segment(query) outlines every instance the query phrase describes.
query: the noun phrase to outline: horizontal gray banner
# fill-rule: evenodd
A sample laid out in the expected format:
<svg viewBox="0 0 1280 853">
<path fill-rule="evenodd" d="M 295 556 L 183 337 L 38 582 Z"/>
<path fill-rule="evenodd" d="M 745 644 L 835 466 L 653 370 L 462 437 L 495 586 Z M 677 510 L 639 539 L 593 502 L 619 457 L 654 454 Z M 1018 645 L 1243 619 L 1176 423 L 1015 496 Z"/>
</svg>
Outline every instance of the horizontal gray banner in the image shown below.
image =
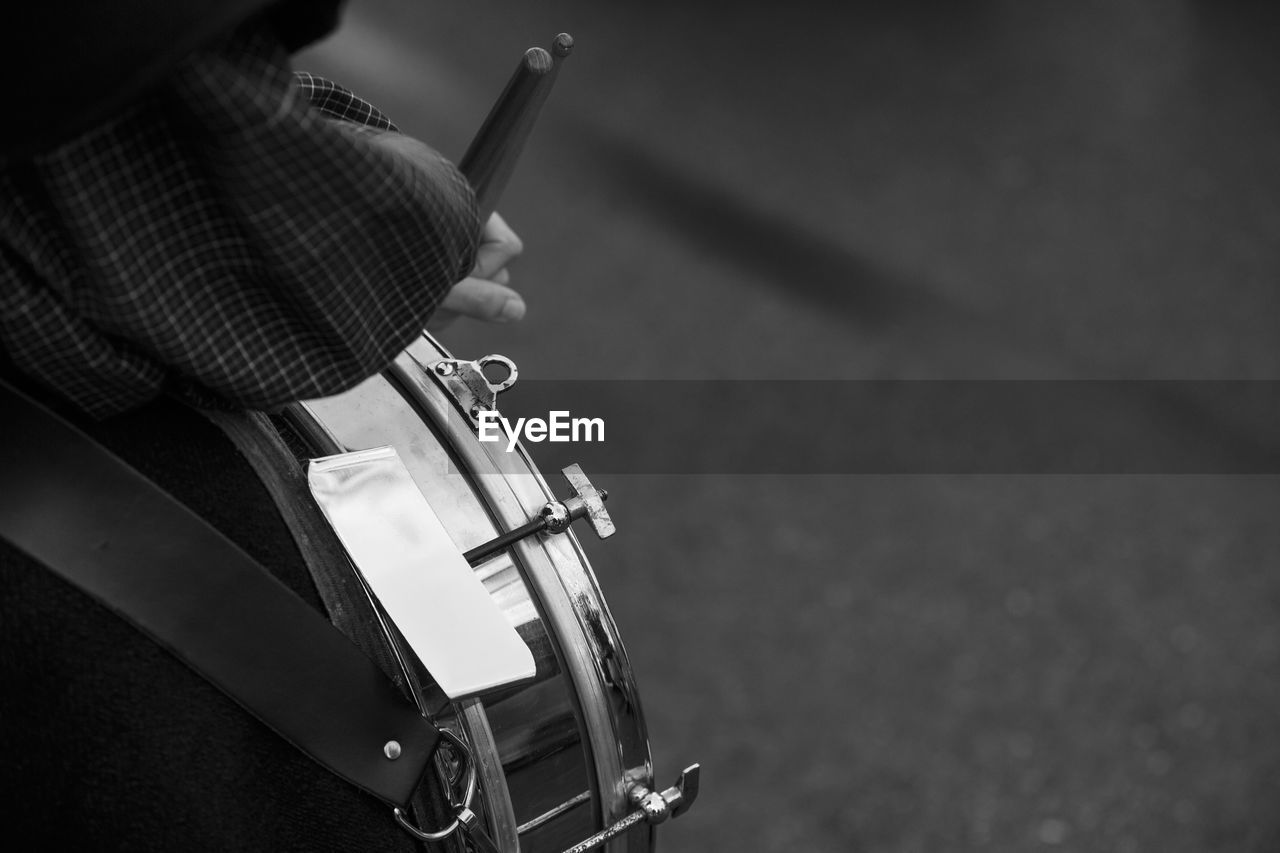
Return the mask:
<svg viewBox="0 0 1280 853">
<path fill-rule="evenodd" d="M 964 474 L 1280 474 L 1280 381 L 953 381 L 931 380 L 838 381 L 521 381 L 498 399 L 504 423 L 492 418 L 485 432 L 503 450 L 513 432 L 544 470 L 578 462 L 593 474 Z"/>
</svg>

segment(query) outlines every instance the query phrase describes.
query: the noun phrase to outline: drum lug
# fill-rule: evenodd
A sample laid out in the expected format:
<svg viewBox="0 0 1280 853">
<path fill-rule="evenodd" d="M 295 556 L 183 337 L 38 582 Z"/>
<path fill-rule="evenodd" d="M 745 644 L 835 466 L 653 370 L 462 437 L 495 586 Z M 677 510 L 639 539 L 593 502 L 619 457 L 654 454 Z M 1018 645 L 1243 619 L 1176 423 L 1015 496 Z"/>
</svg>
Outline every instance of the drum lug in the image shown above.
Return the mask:
<svg viewBox="0 0 1280 853">
<path fill-rule="evenodd" d="M 512 360 L 502 355 L 492 354 L 473 361 L 454 359 L 442 359 L 424 366 L 428 371 L 453 398 L 474 426 L 478 424 L 481 411 L 495 411 L 497 395 L 512 387 L 518 379 L 518 369 Z M 501 382 L 491 382 L 483 370 L 493 364 L 501 365 L 507 371 L 507 375 Z"/>
</svg>

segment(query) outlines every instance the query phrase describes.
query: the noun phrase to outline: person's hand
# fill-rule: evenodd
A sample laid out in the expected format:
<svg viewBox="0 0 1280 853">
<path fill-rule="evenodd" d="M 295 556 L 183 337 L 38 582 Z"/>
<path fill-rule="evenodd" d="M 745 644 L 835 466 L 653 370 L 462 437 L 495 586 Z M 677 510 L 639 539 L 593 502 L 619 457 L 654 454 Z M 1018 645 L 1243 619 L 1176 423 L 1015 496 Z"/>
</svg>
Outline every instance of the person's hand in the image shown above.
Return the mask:
<svg viewBox="0 0 1280 853">
<path fill-rule="evenodd" d="M 439 331 L 460 316 L 491 322 L 504 323 L 516 322 L 524 316 L 525 304 L 520 295 L 509 287 L 510 276 L 507 265 L 523 251 L 522 242 L 499 215 L 494 212 L 484 226 L 475 266 L 468 277 L 454 286 L 428 321 L 428 331 Z M 419 140 L 396 132 L 381 132 L 369 137 L 373 144 L 431 173 L 440 168 L 440 156 Z M 348 128 L 354 132 L 363 133 L 357 129 Z"/>
<path fill-rule="evenodd" d="M 428 322 L 428 331 L 439 331 L 460 316 L 490 322 L 507 323 L 519 321 L 525 315 L 525 304 L 521 296 L 508 286 L 510 278 L 508 264 L 523 251 L 522 242 L 498 214 L 494 212 L 484 227 L 475 265 L 469 277 L 454 286 Z"/>
</svg>

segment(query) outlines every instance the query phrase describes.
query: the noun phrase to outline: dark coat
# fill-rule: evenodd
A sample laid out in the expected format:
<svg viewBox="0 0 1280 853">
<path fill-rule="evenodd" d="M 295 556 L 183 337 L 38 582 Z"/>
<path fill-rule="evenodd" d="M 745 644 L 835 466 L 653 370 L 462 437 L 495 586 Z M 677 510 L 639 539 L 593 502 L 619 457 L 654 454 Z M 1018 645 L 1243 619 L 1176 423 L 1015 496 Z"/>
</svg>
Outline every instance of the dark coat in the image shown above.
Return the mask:
<svg viewBox="0 0 1280 853">
<path fill-rule="evenodd" d="M 288 49 L 294 51 L 330 33 L 336 26 L 343 0 L 73 0 L 42 0 L 16 4 L 0 27 L 0 83 L 4 85 L 3 131 L 0 135 L 0 161 L 23 158 L 63 143 L 119 110 L 164 77 L 191 51 L 220 37 L 255 15 L 264 14 Z"/>
<path fill-rule="evenodd" d="M 137 630 L 0 539 L 0 787 L 8 831 L 52 849 L 281 851 L 286 850 L 413 850 L 416 846 L 394 822 L 389 807 L 322 769 Z M 206 420 L 180 405 L 164 399 L 123 416 L 79 425 L 226 534 L 312 606 L 325 611 L 304 562 L 264 486 L 230 442 Z"/>
</svg>

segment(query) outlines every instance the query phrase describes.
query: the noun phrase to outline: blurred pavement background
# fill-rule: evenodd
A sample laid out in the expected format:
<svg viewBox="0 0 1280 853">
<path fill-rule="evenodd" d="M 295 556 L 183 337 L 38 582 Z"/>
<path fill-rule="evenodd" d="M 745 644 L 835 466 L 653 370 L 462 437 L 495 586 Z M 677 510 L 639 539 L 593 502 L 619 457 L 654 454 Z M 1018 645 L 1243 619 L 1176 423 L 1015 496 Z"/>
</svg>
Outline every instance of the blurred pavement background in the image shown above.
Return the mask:
<svg viewBox="0 0 1280 853">
<path fill-rule="evenodd" d="M 460 356 L 504 352 L 536 379 L 1071 378 L 1280 379 L 1280 61 L 1276 13 L 1262 3 L 1137 0 L 1103 3 L 681 3 L 352 1 L 340 32 L 297 64 L 334 77 L 380 105 L 406 130 L 457 159 L 525 48 L 568 30 L 578 41 L 501 208 L 528 246 L 514 274 L 531 310 L 519 327 L 457 327 L 442 337 Z M 703 797 L 689 815 L 659 831 L 663 852 L 1025 850 L 1280 851 L 1280 477 L 1272 476 L 772 476 L 616 476 L 607 481 L 619 536 L 589 549 L 638 673 L 661 782 L 693 759 L 704 763 Z M 1274 404 L 1229 411 L 1194 396 L 1179 402 L 1200 437 L 1278 448 Z M 1149 407 L 1152 434 L 1167 429 L 1168 407 Z"/>
</svg>

